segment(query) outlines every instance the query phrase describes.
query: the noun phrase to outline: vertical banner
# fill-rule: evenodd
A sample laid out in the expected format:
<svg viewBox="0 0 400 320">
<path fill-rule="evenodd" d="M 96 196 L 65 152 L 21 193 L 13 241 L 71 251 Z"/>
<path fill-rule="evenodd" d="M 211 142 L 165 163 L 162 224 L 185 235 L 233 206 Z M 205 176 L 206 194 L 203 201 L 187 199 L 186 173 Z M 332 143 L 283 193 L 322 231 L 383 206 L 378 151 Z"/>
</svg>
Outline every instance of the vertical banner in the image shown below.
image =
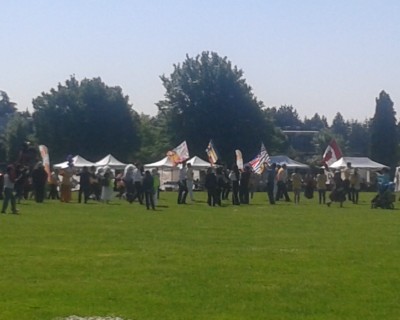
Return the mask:
<svg viewBox="0 0 400 320">
<path fill-rule="evenodd" d="M 240 150 L 237 150 L 235 151 L 236 155 L 236 163 L 239 169 L 239 170 L 243 170 L 244 166 L 243 165 L 243 159 L 242 154 Z"/>
<path fill-rule="evenodd" d="M 49 183 L 51 178 L 50 163 L 48 149 L 45 145 L 39 145 L 39 149 L 41 156 L 44 168 L 48 176 L 47 178 Z"/>
</svg>

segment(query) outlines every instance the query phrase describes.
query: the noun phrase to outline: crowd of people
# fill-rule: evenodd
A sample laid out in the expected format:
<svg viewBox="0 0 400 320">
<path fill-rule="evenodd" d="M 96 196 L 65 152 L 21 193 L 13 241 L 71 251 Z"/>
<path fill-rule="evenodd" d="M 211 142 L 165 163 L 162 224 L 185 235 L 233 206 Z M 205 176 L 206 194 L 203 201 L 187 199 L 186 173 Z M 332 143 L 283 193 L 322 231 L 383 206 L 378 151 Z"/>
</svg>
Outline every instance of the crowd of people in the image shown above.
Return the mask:
<svg viewBox="0 0 400 320">
<path fill-rule="evenodd" d="M 31 170 L 21 165 L 9 165 L 2 176 L 3 186 L 3 203 L 1 212 L 5 213 L 11 203 L 11 213 L 18 214 L 17 204 L 23 199 L 33 198 L 36 202 L 40 203 L 47 199 L 58 200 L 65 203 L 70 202 L 73 188 L 78 184 L 77 195 L 77 202 L 86 203 L 91 200 L 109 203 L 114 196 L 125 199 L 131 204 L 135 201 L 146 206 L 146 208 L 155 210 L 158 203 L 160 188 L 160 176 L 157 169 L 145 170 L 138 162 L 134 165 L 129 165 L 122 171 L 117 172 L 109 167 L 85 167 L 78 169 L 71 164 L 62 169 L 54 169 L 49 177 L 41 161 L 37 163 Z M 245 166 L 241 171 L 236 164 L 229 170 L 223 167 L 212 167 L 208 168 L 202 183 L 207 193 L 207 205 L 212 206 L 220 206 L 228 204 L 226 200 L 230 200 L 233 205 L 249 204 L 255 191 L 260 189 L 265 190 L 270 204 L 274 205 L 278 201 L 290 202 L 289 190 L 293 191 L 293 203 L 299 204 L 303 190 L 305 198 L 313 198 L 315 190 L 318 195 L 318 203 L 329 206 L 336 201 L 341 207 L 346 199 L 357 205 L 359 199 L 359 193 L 361 185 L 361 178 L 356 167 L 352 168 L 349 162 L 346 168 L 331 175 L 321 168 L 316 175 L 309 173 L 301 174 L 297 168 L 290 175 L 285 164 L 281 165 L 273 163 L 266 166 L 262 175 L 258 175 L 253 172 L 250 166 Z M 182 204 L 195 201 L 193 190 L 194 182 L 194 173 L 191 164 L 182 163 L 179 172 L 178 192 L 177 203 Z M 329 197 L 325 196 L 329 187 L 330 191 Z"/>
</svg>

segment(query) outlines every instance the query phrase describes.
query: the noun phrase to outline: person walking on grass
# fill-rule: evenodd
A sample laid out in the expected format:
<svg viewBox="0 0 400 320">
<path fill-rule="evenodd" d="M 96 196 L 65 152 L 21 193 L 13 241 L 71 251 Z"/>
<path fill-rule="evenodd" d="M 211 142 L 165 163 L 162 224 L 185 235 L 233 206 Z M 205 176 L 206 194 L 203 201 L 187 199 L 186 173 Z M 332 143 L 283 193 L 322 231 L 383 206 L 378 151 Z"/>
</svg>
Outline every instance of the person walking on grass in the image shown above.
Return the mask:
<svg viewBox="0 0 400 320">
<path fill-rule="evenodd" d="M 187 168 L 186 172 L 187 178 L 186 184 L 187 182 L 187 186 L 189 197 L 191 202 L 194 202 L 193 188 L 194 178 L 194 172 L 191 163 L 187 163 Z"/>
<path fill-rule="evenodd" d="M 351 198 L 354 204 L 358 204 L 359 199 L 359 195 L 361 179 L 357 169 L 356 167 L 350 177 L 350 182 Z"/>
<path fill-rule="evenodd" d="M 294 174 L 293 172 L 291 176 L 292 183 L 292 187 L 294 195 L 294 202 L 295 204 L 299 204 L 300 200 L 300 196 L 302 184 L 303 183 L 302 178 L 299 172 L 299 168 L 295 168 Z"/>
<path fill-rule="evenodd" d="M 209 206 L 215 206 L 217 203 L 216 198 L 217 182 L 217 178 L 215 174 L 214 173 L 212 168 L 208 168 L 207 171 L 205 179 L 205 187 L 207 190 L 207 202 Z"/>
<path fill-rule="evenodd" d="M 157 168 L 153 168 L 151 173 L 153 177 L 153 197 L 154 205 L 157 206 L 158 204 L 159 195 L 160 185 L 160 176 L 158 172 Z"/>
<path fill-rule="evenodd" d="M 235 205 L 240 205 L 239 196 L 239 186 L 240 176 L 240 172 L 237 165 L 235 164 L 234 164 L 231 171 L 229 175 L 229 178 L 231 182 L 232 186 L 232 204 Z"/>
<path fill-rule="evenodd" d="M 340 207 L 343 207 L 343 203 L 346 199 L 346 193 L 343 180 L 342 180 L 340 171 L 336 172 L 335 173 L 333 179 L 333 188 L 329 196 L 330 200 L 330 201 L 326 203 L 329 208 L 332 203 L 333 202 L 338 202 L 340 205 Z"/>
<path fill-rule="evenodd" d="M 17 214 L 18 212 L 17 208 L 16 207 L 16 201 L 14 193 L 15 175 L 15 169 L 12 165 L 8 165 L 6 170 L 6 174 L 3 175 L 4 181 L 3 185 L 4 197 L 3 202 L 2 209 L 1 213 L 5 214 L 7 210 L 9 201 L 11 204 L 11 209 L 13 214 Z"/>
<path fill-rule="evenodd" d="M 179 172 L 179 187 L 177 203 L 180 204 L 186 204 L 186 198 L 188 193 L 187 182 L 187 175 L 186 162 L 184 162 L 183 161 L 182 166 Z"/>
</svg>

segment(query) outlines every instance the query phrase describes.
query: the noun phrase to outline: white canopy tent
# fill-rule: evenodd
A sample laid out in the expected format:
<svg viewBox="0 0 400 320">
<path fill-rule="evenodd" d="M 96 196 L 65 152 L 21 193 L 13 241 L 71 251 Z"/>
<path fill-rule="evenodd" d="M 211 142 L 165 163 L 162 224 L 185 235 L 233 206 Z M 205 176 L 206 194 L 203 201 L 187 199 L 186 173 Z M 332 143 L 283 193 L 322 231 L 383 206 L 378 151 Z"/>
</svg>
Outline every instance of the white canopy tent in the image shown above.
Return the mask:
<svg viewBox="0 0 400 320">
<path fill-rule="evenodd" d="M 335 170 L 339 170 L 343 169 L 347 167 L 347 163 L 351 163 L 351 167 L 355 169 L 357 168 L 358 172 L 361 177 L 363 181 L 369 184 L 374 182 L 374 178 L 370 174 L 376 172 L 385 168 L 389 169 L 389 167 L 380 163 L 373 161 L 367 157 L 342 157 L 331 165 L 330 164 L 329 168 Z"/>
<path fill-rule="evenodd" d="M 347 163 L 351 163 L 351 167 L 354 168 L 371 170 L 378 171 L 383 169 L 384 168 L 389 168 L 388 166 L 381 164 L 377 162 L 373 161 L 367 157 L 342 157 L 331 165 L 330 164 L 329 168 L 334 169 L 341 169 L 347 167 Z"/>
<path fill-rule="evenodd" d="M 188 163 L 186 164 L 190 163 L 193 169 L 196 170 L 205 170 L 208 168 L 213 166 L 208 162 L 200 158 L 200 157 L 195 156 L 185 162 Z"/>
<path fill-rule="evenodd" d="M 100 160 L 95 163 L 96 167 L 102 167 L 107 166 L 113 169 L 123 169 L 128 165 L 124 163 L 123 163 L 118 160 L 113 156 L 110 154 L 109 154 Z"/>
<path fill-rule="evenodd" d="M 179 179 L 179 169 L 178 167 L 173 165 L 172 161 L 167 156 L 162 159 L 156 162 L 147 164 L 144 165 L 144 169 L 147 170 L 158 169 L 158 171 L 160 175 L 160 181 L 161 185 L 167 182 L 171 182 L 178 181 Z"/>
<path fill-rule="evenodd" d="M 270 163 L 275 163 L 281 165 L 286 164 L 288 170 L 289 169 L 293 169 L 297 168 L 302 169 L 308 169 L 309 167 L 308 165 L 298 162 L 292 159 L 285 155 L 277 155 L 275 156 L 270 156 Z"/>
<path fill-rule="evenodd" d="M 89 161 L 78 155 L 76 155 L 76 156 L 72 158 L 72 162 L 74 166 L 74 167 L 81 168 L 85 166 L 90 167 L 96 164 L 94 163 Z M 59 169 L 63 169 L 68 167 L 68 161 L 65 161 L 65 162 L 54 164 L 53 167 Z"/>
</svg>

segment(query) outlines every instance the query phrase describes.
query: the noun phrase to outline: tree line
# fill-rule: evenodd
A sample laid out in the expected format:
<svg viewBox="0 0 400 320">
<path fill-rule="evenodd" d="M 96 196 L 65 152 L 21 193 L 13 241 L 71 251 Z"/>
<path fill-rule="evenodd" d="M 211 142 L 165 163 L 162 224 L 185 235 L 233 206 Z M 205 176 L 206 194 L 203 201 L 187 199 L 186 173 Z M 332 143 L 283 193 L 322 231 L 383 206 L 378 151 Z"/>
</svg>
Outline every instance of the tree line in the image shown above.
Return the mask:
<svg viewBox="0 0 400 320">
<path fill-rule="evenodd" d="M 369 156 L 374 160 L 393 167 L 398 164 L 399 128 L 393 103 L 386 91 L 381 91 L 375 101 L 376 109 L 373 117 L 362 122 L 355 120 L 345 120 L 341 114 L 337 113 L 330 126 L 325 116 L 315 113 L 314 117 L 301 119 L 294 106 L 266 107 L 255 95 L 243 76 L 243 71 L 232 64 L 227 57 L 222 57 L 214 52 L 203 52 L 195 57 L 186 56 L 184 62 L 173 65 L 173 72 L 169 75 L 161 75 L 160 79 L 165 89 L 164 99 L 156 103 L 159 112 L 154 116 L 137 113 L 129 99 L 118 86 L 110 87 L 99 78 L 78 80 L 73 76 L 32 100 L 33 111 L 18 112 L 15 105 L 5 91 L 0 91 L 0 158 L 5 162 L 15 162 L 25 140 L 35 144 L 45 144 L 49 149 L 52 162 L 64 161 L 69 154 L 77 154 L 94 161 L 109 153 L 126 162 L 140 161 L 144 163 L 159 160 L 167 151 L 186 139 L 191 154 L 205 157 L 205 149 L 210 139 L 214 141 L 223 162 L 229 165 L 234 162 L 234 150 L 241 149 L 246 162 L 258 154 L 262 141 L 270 154 L 285 154 L 298 160 L 318 164 L 327 145 L 332 138 L 336 139 L 346 156 Z"/>
</svg>

